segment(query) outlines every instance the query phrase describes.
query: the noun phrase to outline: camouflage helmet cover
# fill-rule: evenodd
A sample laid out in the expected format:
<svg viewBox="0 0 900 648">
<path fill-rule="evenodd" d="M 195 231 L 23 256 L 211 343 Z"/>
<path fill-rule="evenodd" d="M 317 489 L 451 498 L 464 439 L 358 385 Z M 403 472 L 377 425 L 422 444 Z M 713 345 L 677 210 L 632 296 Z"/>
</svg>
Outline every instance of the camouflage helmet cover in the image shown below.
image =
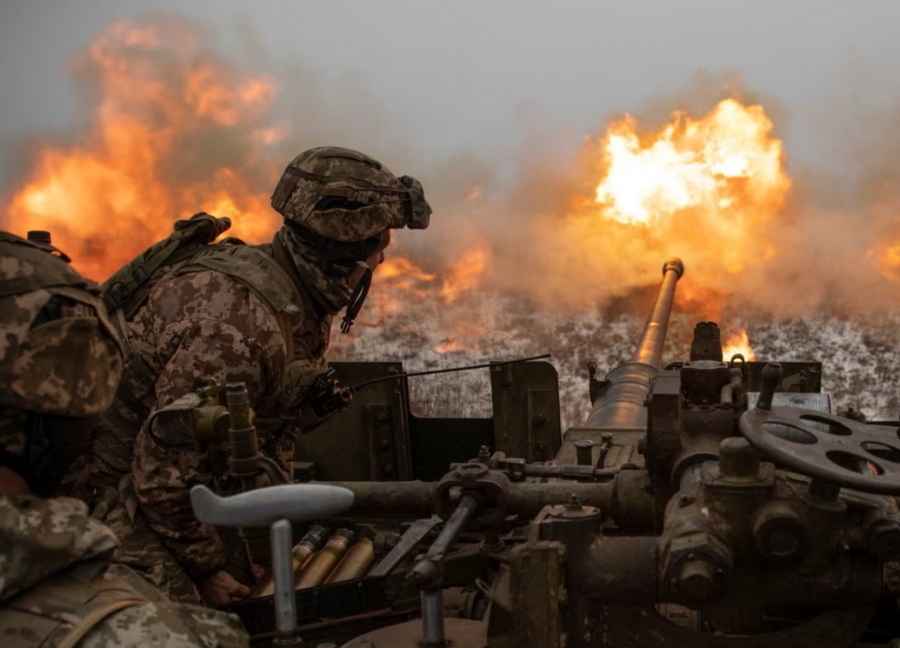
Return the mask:
<svg viewBox="0 0 900 648">
<path fill-rule="evenodd" d="M 344 242 L 356 242 L 368 239 L 388 229 L 408 226 L 414 230 L 428 227 L 431 209 L 425 199 L 421 183 L 409 176 L 398 178 L 386 167 L 379 162 L 359 152 L 338 147 L 319 147 L 302 152 L 287 167 L 272 197 L 272 205 L 285 219 L 327 239 Z"/>
<path fill-rule="evenodd" d="M 84 279 L 65 262 L 47 253 L 46 248 L 0 231 L 0 391 L 0 414 L 16 410 L 71 417 L 83 417 L 101 413 L 111 404 L 123 367 L 121 343 L 106 315 L 95 284 Z M 13 452 L 21 446 L 21 440 L 7 439 L 0 435 L 0 444 Z"/>
</svg>

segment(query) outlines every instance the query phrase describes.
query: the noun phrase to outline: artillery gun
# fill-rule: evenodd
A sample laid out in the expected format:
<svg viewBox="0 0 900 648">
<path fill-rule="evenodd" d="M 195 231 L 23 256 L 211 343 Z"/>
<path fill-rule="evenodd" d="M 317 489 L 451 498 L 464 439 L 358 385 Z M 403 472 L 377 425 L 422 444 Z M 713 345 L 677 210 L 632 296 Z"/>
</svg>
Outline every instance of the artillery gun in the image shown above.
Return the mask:
<svg viewBox="0 0 900 648">
<path fill-rule="evenodd" d="M 375 565 L 348 579 L 295 591 L 299 630 L 307 645 L 509 647 L 569 648 L 642 646 L 744 648 L 883 645 L 900 635 L 894 562 L 900 560 L 900 513 L 893 497 L 900 493 L 900 442 L 897 425 L 874 425 L 831 414 L 828 396 L 820 392 L 821 363 L 750 363 L 737 356 L 724 362 L 718 327 L 708 321 L 697 325 L 690 360 L 662 366 L 662 350 L 682 263 L 674 258 L 664 264 L 662 284 L 633 357 L 599 380 L 591 368 L 590 391 L 593 407 L 583 426 L 560 433 L 556 374 L 547 362 L 492 368 L 494 418 L 482 420 L 420 420 L 409 411 L 405 382 L 383 383 L 383 390 L 360 395 L 341 418 L 298 442 L 297 478 L 350 490 L 355 500 L 349 511 L 320 523 L 336 529 L 347 526 L 374 543 Z M 259 646 L 277 638 L 271 595 L 233 605 Z M 344 380 L 399 372 L 397 365 L 339 365 Z"/>
</svg>

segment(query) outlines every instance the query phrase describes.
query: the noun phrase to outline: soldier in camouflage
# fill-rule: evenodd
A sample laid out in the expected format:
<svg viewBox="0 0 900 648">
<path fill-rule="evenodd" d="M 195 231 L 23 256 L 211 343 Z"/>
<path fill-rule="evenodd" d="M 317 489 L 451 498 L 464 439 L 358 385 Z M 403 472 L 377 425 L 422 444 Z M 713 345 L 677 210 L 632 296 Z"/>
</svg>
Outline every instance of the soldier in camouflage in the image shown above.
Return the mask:
<svg viewBox="0 0 900 648">
<path fill-rule="evenodd" d="M 291 476 L 296 427 L 282 415 L 303 411 L 311 386 L 327 368 L 325 358 L 333 316 L 347 308 L 343 328 L 349 328 L 367 291 L 372 271 L 381 261 L 393 227 L 426 228 L 431 211 L 419 182 L 408 176 L 398 178 L 379 162 L 356 151 L 326 146 L 301 153 L 288 166 L 273 195 L 271 204 L 285 219 L 271 244 L 249 246 L 235 240 L 173 252 L 163 263 L 158 250 L 175 250 L 167 244 L 150 249 L 104 284 L 105 296 L 114 296 L 114 318 L 129 349 L 122 383 L 99 431 L 92 460 L 81 481 L 106 512 L 106 520 L 123 539 L 117 559 L 133 567 L 175 599 L 195 602 L 199 593 L 209 605 L 221 606 L 247 596 L 253 579 L 245 545 L 228 532 L 195 521 L 189 499 L 189 487 L 199 483 L 228 488 L 229 476 L 213 465 L 208 454 L 195 450 L 191 431 L 165 417 L 150 418 L 150 413 L 209 383 L 244 382 L 249 390 L 263 454 L 277 461 L 287 477 Z M 190 221 L 176 222 L 176 236 L 182 234 L 210 215 L 200 214 Z M 211 233 L 216 236 L 223 228 L 213 223 Z"/>
<path fill-rule="evenodd" d="M 88 516 L 85 503 L 66 497 L 50 498 L 71 460 L 90 449 L 90 428 L 85 418 L 101 413 L 111 402 L 123 367 L 120 345 L 99 298 L 99 288 L 77 275 L 54 248 L 0 232 L 0 636 L 14 646 L 88 647 L 165 645 L 170 646 L 247 646 L 250 641 L 235 616 L 199 607 L 172 603 L 127 568 L 110 565 L 109 558 L 118 543 L 110 529 Z"/>
</svg>

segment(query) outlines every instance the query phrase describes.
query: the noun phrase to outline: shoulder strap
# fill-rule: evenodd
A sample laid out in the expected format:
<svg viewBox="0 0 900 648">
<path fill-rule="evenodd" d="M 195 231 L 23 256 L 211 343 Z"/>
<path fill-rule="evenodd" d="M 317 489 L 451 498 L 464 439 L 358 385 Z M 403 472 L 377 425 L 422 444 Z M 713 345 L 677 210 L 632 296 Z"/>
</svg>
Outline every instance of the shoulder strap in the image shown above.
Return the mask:
<svg viewBox="0 0 900 648">
<path fill-rule="evenodd" d="M 228 218 L 218 218 L 202 212 L 186 220 L 176 221 L 172 235 L 153 245 L 113 274 L 102 286 L 104 302 L 110 314 L 117 309 L 125 310 L 126 319 L 136 309 L 135 302 L 139 302 L 147 283 L 159 270 L 185 259 L 202 250 L 231 226 Z"/>
<path fill-rule="evenodd" d="M 120 338 L 127 350 L 131 351 L 128 339 L 128 320 L 138 309 L 151 289 L 166 273 L 161 271 L 186 260 L 203 251 L 209 244 L 230 227 L 230 219 L 215 217 L 200 211 L 189 219 L 177 221 L 170 236 L 154 244 L 117 271 L 102 286 L 103 300 L 107 310 L 119 330 Z"/>
<path fill-rule="evenodd" d="M 88 561 L 74 565 L 68 569 L 39 583 L 29 590 L 7 602 L 0 609 L 0 627 L 21 628 L 36 636 L 34 644 L 51 648 L 73 648 L 93 629 L 112 614 L 129 607 L 146 603 L 146 599 L 130 586 L 118 580 L 109 580 L 103 577 L 107 566 L 103 561 Z"/>
<path fill-rule="evenodd" d="M 142 599 L 135 598 L 133 599 L 124 599 L 112 602 L 105 606 L 93 610 L 78 622 L 74 628 L 57 644 L 56 648 L 73 648 L 96 626 L 105 619 L 114 613 L 133 606 L 145 603 Z"/>
</svg>

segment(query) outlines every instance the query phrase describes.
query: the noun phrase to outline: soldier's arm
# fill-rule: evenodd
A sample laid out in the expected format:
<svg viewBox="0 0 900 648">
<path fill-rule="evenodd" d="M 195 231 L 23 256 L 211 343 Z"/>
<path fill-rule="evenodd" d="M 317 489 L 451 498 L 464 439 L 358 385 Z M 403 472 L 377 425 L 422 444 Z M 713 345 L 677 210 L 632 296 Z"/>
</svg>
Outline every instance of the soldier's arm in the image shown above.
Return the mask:
<svg viewBox="0 0 900 648">
<path fill-rule="evenodd" d="M 189 498 L 189 488 L 198 483 L 211 484 L 212 476 L 208 456 L 194 450 L 190 430 L 177 423 L 178 418 L 160 418 L 150 427 L 145 426 L 137 438 L 132 472 L 137 500 L 150 525 L 192 578 L 201 583 L 213 576 L 224 566 L 224 547 L 215 529 L 195 521 Z M 156 409 L 204 383 L 245 382 L 250 390 L 252 404 L 261 394 L 271 391 L 283 349 L 279 344 L 265 345 L 264 340 L 280 340 L 280 335 L 272 336 L 265 321 L 253 320 L 251 312 L 244 322 L 195 317 L 168 325 L 159 342 L 171 351 L 156 384 Z"/>
</svg>

